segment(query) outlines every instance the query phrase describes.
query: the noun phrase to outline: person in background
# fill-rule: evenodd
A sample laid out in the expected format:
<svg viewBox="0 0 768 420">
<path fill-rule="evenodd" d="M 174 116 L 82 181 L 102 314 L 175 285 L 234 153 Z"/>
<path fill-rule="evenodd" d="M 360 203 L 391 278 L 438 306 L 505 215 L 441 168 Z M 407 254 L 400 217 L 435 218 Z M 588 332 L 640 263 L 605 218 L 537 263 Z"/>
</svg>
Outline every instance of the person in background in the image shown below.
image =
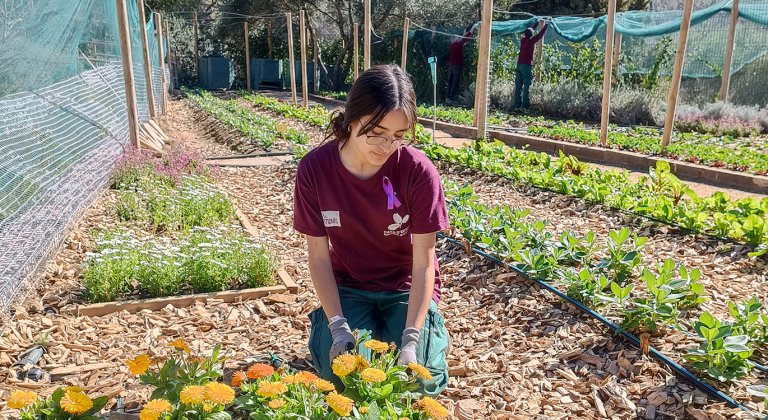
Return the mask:
<svg viewBox="0 0 768 420">
<path fill-rule="evenodd" d="M 460 87 L 463 69 L 464 59 L 464 55 L 463 48 L 467 41 L 471 40 L 474 30 L 474 24 L 469 24 L 461 37 L 455 35 L 451 37 L 451 41 L 449 49 L 449 68 L 448 87 L 446 97 L 446 103 L 450 104 L 455 102 L 460 91 Z"/>
<path fill-rule="evenodd" d="M 527 112 L 530 108 L 529 93 L 533 75 L 532 67 L 535 45 L 545 34 L 548 27 L 547 23 L 543 19 L 539 19 L 534 25 L 525 30 L 520 42 L 520 50 L 516 70 L 514 94 L 514 109 L 519 112 L 523 111 Z M 534 35 L 535 31 L 534 26 L 542 26 L 538 33 Z"/>
</svg>

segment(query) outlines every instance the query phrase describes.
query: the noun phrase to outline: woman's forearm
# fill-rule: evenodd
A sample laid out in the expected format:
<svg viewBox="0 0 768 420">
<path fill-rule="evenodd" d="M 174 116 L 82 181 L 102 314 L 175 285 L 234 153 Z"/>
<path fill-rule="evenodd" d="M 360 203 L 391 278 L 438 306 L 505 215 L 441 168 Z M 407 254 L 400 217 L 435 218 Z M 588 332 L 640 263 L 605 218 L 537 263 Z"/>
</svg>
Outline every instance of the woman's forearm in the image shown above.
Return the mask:
<svg viewBox="0 0 768 420">
<path fill-rule="evenodd" d="M 314 260 L 309 261 L 310 274 L 314 287 L 324 311 L 329 320 L 335 316 L 343 316 L 339 296 L 338 290 L 330 261 Z"/>
<path fill-rule="evenodd" d="M 409 299 L 406 323 L 405 328 L 412 327 L 420 330 L 426 317 L 429 307 L 432 298 L 435 280 L 434 264 L 429 264 L 425 267 L 414 267 L 412 273 L 412 282 Z"/>
</svg>

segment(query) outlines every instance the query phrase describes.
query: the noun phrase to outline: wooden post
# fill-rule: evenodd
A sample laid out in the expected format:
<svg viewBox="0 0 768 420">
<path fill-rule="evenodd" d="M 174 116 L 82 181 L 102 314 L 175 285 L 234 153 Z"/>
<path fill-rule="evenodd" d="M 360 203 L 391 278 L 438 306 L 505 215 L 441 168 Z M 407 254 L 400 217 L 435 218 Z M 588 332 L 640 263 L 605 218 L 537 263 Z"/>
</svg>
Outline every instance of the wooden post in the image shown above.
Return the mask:
<svg viewBox="0 0 768 420">
<path fill-rule="evenodd" d="M 319 42 L 314 32 L 310 32 L 313 36 L 312 35 L 313 45 L 313 60 L 314 58 L 313 74 L 314 92 L 318 91 L 320 87 L 320 49 Z"/>
<path fill-rule="evenodd" d="M 619 76 L 619 66 L 621 46 L 622 39 L 622 35 L 619 31 L 614 34 L 614 40 L 613 51 L 612 64 L 613 68 L 612 71 L 612 75 L 614 78 L 614 82 L 618 82 Z"/>
<path fill-rule="evenodd" d="M 292 101 L 293 105 L 297 105 L 297 95 L 296 88 L 295 69 L 293 43 L 292 18 L 290 12 L 286 13 L 287 23 L 288 42 L 289 56 L 289 63 L 290 81 L 292 96 Z"/>
<path fill-rule="evenodd" d="M 139 19 L 139 24 L 141 36 L 142 48 L 144 64 L 144 71 L 146 83 L 147 96 L 149 108 L 150 116 L 152 118 L 156 117 L 157 113 L 155 106 L 153 86 L 152 69 L 148 46 L 148 38 L 146 28 L 146 19 L 143 0 L 137 0 Z"/>
<path fill-rule="evenodd" d="M 478 118 L 479 102 L 479 98 L 477 94 L 478 85 L 476 79 L 476 93 L 474 98 L 473 111 L 473 127 L 477 128 Z M 477 39 L 480 40 L 483 38 L 483 24 L 479 24 L 477 31 Z M 480 44 L 478 41 L 477 47 L 479 53 L 480 49 Z M 478 19 L 482 19 L 481 15 Z M 479 65 L 479 59 L 478 61 L 478 67 Z"/>
<path fill-rule="evenodd" d="M 407 54 L 409 34 L 409 18 L 405 17 L 404 21 L 403 30 L 403 36 L 401 58 L 401 68 L 405 73 L 407 64 Z"/>
<path fill-rule="evenodd" d="M 732 0 L 732 5 L 730 19 L 729 29 L 726 46 L 726 53 L 722 73 L 722 82 L 720 94 L 720 100 L 724 102 L 728 102 L 731 73 L 732 61 L 735 44 L 735 38 L 737 26 L 739 18 L 739 0 Z"/>
<path fill-rule="evenodd" d="M 481 24 L 482 30 L 478 48 L 479 48 L 478 57 L 476 91 L 475 96 L 477 133 L 476 138 L 480 139 L 486 137 L 487 123 L 488 87 L 490 63 L 490 44 L 492 29 L 493 0 L 483 0 L 483 6 Z"/>
<path fill-rule="evenodd" d="M 172 54 L 171 42 L 169 26 L 170 26 L 170 21 L 166 16 L 166 25 L 164 26 L 166 43 L 168 47 L 167 52 L 167 59 L 169 70 L 170 77 L 169 84 L 169 89 L 175 89 L 174 79 L 173 74 L 174 76 L 176 68 L 174 65 L 173 60 L 174 58 Z"/>
<path fill-rule="evenodd" d="M 126 0 L 116 0 L 116 5 L 118 22 L 120 39 L 120 44 L 124 81 L 126 99 L 127 115 L 127 121 L 131 143 L 135 148 L 140 148 L 138 134 L 139 128 L 134 76 L 130 41 L 129 24 L 127 11 Z"/>
<path fill-rule="evenodd" d="M 164 115 L 167 111 L 167 83 L 165 75 L 165 58 L 163 40 L 163 30 L 162 19 L 159 13 L 155 12 L 154 16 L 156 27 L 156 36 L 158 47 L 158 56 L 161 72 L 161 85 L 162 89 L 161 92 L 163 105 L 161 110 Z"/>
<path fill-rule="evenodd" d="M 199 46 L 198 25 L 197 12 L 193 12 L 193 26 L 194 42 L 195 64 L 197 84 L 199 84 L 200 78 L 200 73 L 199 62 L 200 58 L 199 53 Z"/>
<path fill-rule="evenodd" d="M 247 81 L 246 85 L 248 91 L 251 91 L 251 74 L 250 63 L 249 40 L 249 27 L 248 22 L 244 22 L 245 59 L 246 61 L 246 77 Z"/>
<path fill-rule="evenodd" d="M 539 83 L 541 79 L 541 73 L 540 69 L 543 56 L 543 48 L 544 38 L 542 36 L 536 44 L 535 57 L 534 61 L 535 65 L 534 72 L 535 70 L 534 76 L 534 80 Z"/>
<path fill-rule="evenodd" d="M 308 90 L 307 67 L 307 54 L 305 18 L 305 10 L 301 9 L 300 12 L 300 37 L 301 59 L 301 79 L 302 85 L 303 105 L 306 109 L 308 106 Z"/>
<path fill-rule="evenodd" d="M 364 47 L 363 67 L 364 71 L 370 69 L 370 53 L 371 45 L 370 41 L 371 35 L 371 0 L 364 0 Z"/>
<path fill-rule="evenodd" d="M 662 152 L 668 146 L 670 142 L 674 124 L 677 103 L 681 81 L 688 36 L 691 20 L 694 0 L 686 0 L 679 35 L 678 43 L 669 93 L 667 110 L 661 148 Z"/>
<path fill-rule="evenodd" d="M 273 58 L 272 35 L 272 21 L 270 18 L 267 22 L 267 38 L 268 54 L 268 58 L 271 59 Z"/>
<path fill-rule="evenodd" d="M 359 27 L 358 23 L 355 23 L 353 33 L 354 31 L 353 38 L 353 68 L 354 66 L 353 74 L 354 80 L 357 80 L 359 73 L 359 49 L 358 45 L 359 31 Z"/>
<path fill-rule="evenodd" d="M 604 75 L 601 110 L 601 125 L 600 138 L 602 146 L 606 146 L 608 142 L 608 129 L 610 109 L 611 80 L 614 37 L 615 18 L 616 10 L 616 4 L 617 0 L 609 0 L 608 9 L 608 21 L 606 31 L 606 42 L 604 58 Z"/>
</svg>

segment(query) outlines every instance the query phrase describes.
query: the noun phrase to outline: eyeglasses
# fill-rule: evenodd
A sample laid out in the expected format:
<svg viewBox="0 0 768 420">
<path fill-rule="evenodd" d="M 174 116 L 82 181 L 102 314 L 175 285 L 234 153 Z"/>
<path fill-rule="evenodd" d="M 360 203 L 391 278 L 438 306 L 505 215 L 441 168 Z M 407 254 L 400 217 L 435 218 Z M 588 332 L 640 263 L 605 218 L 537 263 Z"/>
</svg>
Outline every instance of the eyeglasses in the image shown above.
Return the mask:
<svg viewBox="0 0 768 420">
<path fill-rule="evenodd" d="M 391 143 L 397 146 L 400 145 L 405 145 L 409 144 L 409 140 L 402 137 L 397 137 L 389 138 L 385 136 L 374 135 L 370 135 L 366 133 L 366 143 L 373 146 L 376 146 L 384 144 L 387 142 Z"/>
</svg>

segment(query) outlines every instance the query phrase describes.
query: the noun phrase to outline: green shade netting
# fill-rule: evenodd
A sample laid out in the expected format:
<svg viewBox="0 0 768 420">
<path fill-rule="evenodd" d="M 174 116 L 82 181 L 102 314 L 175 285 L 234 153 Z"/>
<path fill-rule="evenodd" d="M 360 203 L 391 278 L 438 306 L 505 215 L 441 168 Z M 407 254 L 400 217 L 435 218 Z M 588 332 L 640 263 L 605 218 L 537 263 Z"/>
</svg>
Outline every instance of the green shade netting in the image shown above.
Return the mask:
<svg viewBox="0 0 768 420">
<path fill-rule="evenodd" d="M 673 49 L 677 44 L 677 36 L 680 29 L 683 14 L 680 10 L 660 12 L 630 11 L 616 13 L 615 31 L 622 34 L 622 57 L 631 57 L 633 63 L 622 67 L 622 72 L 643 73 L 649 70 L 659 52 L 657 46 L 662 37 L 671 37 Z M 732 8 L 732 1 L 725 1 L 693 12 L 687 47 L 685 68 L 683 74 L 687 77 L 715 77 L 721 74 L 725 54 L 730 15 Z M 739 7 L 739 24 L 737 28 L 732 70 L 734 74 L 754 61 L 763 57 L 768 51 L 768 0 L 743 0 Z M 607 16 L 594 17 L 579 17 L 566 16 L 552 18 L 545 39 L 546 43 L 559 42 L 568 50 L 567 43 L 580 43 L 596 38 L 604 45 Z M 517 36 L 541 18 L 537 16 L 521 20 L 493 21 L 492 32 L 496 42 L 502 37 Z M 666 66 L 661 73 L 667 74 L 672 70 Z"/>
</svg>

